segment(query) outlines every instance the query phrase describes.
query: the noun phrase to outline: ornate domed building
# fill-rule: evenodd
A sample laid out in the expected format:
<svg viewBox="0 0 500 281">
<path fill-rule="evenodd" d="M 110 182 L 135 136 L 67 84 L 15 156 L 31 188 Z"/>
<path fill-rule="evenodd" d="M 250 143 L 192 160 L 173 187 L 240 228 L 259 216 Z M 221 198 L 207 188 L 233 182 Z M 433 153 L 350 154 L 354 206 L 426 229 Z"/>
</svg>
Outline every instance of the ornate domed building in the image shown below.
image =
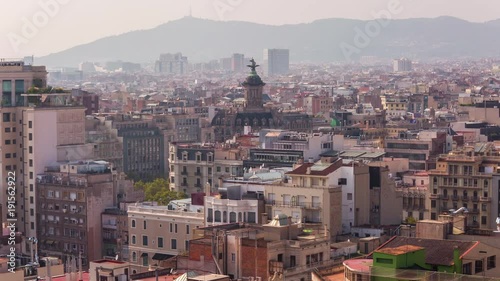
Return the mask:
<svg viewBox="0 0 500 281">
<path fill-rule="evenodd" d="M 212 120 L 211 124 L 214 128 L 215 141 L 224 141 L 231 138 L 236 134 L 243 134 L 245 126 L 250 126 L 253 132 L 268 128 L 283 129 L 292 130 L 302 132 L 307 132 L 311 130 L 312 126 L 312 118 L 305 114 L 299 113 L 282 113 L 275 109 L 266 109 L 263 105 L 263 88 L 265 84 L 255 70 L 258 66 L 253 59 L 249 61 L 253 64 L 248 65 L 251 70 L 250 74 L 241 85 L 245 88 L 245 105 L 242 110 L 234 108 L 219 110 Z"/>
</svg>

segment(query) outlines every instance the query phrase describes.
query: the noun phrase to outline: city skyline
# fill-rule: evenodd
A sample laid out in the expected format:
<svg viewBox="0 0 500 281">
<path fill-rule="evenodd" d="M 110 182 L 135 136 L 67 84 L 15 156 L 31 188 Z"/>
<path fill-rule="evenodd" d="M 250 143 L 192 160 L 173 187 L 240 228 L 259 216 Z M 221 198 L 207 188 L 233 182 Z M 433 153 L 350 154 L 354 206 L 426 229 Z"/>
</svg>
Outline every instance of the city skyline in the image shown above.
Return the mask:
<svg viewBox="0 0 500 281">
<path fill-rule="evenodd" d="M 432 2 L 432 10 L 428 9 L 430 1 L 384 0 L 371 1 L 367 4 L 360 0 L 348 3 L 336 1 L 317 0 L 305 2 L 280 0 L 265 4 L 259 0 L 250 2 L 243 0 L 185 1 L 150 1 L 149 6 L 141 6 L 132 0 L 122 1 L 118 6 L 114 3 L 103 3 L 92 0 L 84 3 L 68 0 L 46 0 L 42 1 L 28 1 L 6 4 L 6 9 L 10 11 L 3 19 L 10 24 L 0 26 L 0 50 L 3 57 L 21 57 L 30 55 L 41 56 L 60 51 L 82 44 L 89 43 L 104 37 L 113 36 L 133 31 L 147 29 L 190 15 L 199 18 L 221 21 L 242 21 L 273 25 L 307 23 L 326 18 L 345 18 L 365 20 L 374 19 L 390 6 L 398 7 L 397 12 L 390 16 L 395 19 L 420 18 L 433 18 L 443 16 L 451 16 L 473 22 L 484 22 L 498 19 L 494 7 L 500 8 L 500 3 L 486 0 L 474 2 L 443 0 L 438 3 Z M 478 13 L 471 13 L 473 5 L 494 8 Z M 277 17 L 275 15 L 285 4 L 288 12 Z M 144 15 L 136 18 L 133 13 Z M 22 33 L 27 32 L 28 36 Z"/>
</svg>

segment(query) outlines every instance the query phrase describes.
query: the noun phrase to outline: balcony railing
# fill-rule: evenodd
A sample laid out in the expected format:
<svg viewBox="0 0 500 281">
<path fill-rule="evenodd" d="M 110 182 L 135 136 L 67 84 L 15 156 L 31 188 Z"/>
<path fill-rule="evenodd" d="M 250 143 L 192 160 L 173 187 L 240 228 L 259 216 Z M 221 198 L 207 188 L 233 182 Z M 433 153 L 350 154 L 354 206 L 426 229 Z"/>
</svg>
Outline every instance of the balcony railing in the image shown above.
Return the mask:
<svg viewBox="0 0 500 281">
<path fill-rule="evenodd" d="M 472 202 L 478 202 L 479 201 L 479 197 L 475 196 L 474 196 L 472 197 L 471 198 Z"/>
<path fill-rule="evenodd" d="M 483 202 L 490 202 L 491 201 L 491 197 L 480 197 L 480 201 Z"/>
<path fill-rule="evenodd" d="M 470 200 L 470 197 L 468 196 L 464 196 L 466 195 L 462 196 L 462 201 L 465 201 L 466 202 Z"/>
<path fill-rule="evenodd" d="M 188 183 L 187 182 L 183 182 L 182 184 L 181 182 L 181 186 L 186 187 L 188 186 Z"/>
<path fill-rule="evenodd" d="M 319 209 L 321 208 L 321 204 L 316 202 L 300 202 L 282 201 L 270 200 L 266 200 L 266 204 L 269 205 L 279 207 L 293 207 L 298 208 L 315 209 Z"/>
<path fill-rule="evenodd" d="M 442 195 L 439 197 L 443 200 L 448 200 L 449 198 L 449 196 L 447 195 Z"/>
<path fill-rule="evenodd" d="M 451 198 L 453 201 L 458 201 L 459 200 L 459 196 L 457 195 L 452 195 Z"/>
<path fill-rule="evenodd" d="M 181 171 L 181 175 L 187 176 L 188 174 L 188 172 L 186 171 Z"/>
<path fill-rule="evenodd" d="M 431 199 L 439 199 L 440 197 L 440 195 L 438 194 L 430 194 L 429 197 Z"/>
<path fill-rule="evenodd" d="M 198 172 L 198 171 L 194 173 L 196 177 L 197 176 L 202 176 L 202 172 Z"/>
<path fill-rule="evenodd" d="M 470 209 L 468 213 L 471 214 L 479 214 L 479 209 Z"/>
</svg>

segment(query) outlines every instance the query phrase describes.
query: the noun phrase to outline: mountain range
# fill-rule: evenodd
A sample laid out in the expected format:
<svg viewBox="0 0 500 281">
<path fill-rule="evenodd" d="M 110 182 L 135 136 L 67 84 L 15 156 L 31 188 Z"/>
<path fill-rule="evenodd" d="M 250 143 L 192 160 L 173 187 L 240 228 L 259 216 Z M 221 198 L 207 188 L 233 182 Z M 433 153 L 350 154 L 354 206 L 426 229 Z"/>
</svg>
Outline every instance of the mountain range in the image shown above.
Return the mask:
<svg viewBox="0 0 500 281">
<path fill-rule="evenodd" d="M 362 56 L 373 56 L 385 58 L 407 57 L 420 60 L 433 59 L 474 58 L 499 56 L 500 49 L 500 19 L 483 23 L 475 23 L 451 17 L 425 18 L 394 20 L 386 22 L 345 19 L 325 19 L 303 24 L 273 26 L 246 22 L 230 21 L 217 21 L 188 17 L 168 22 L 152 29 L 134 31 L 115 36 L 106 37 L 87 44 L 79 45 L 60 52 L 37 58 L 37 63 L 51 67 L 60 66 L 75 66 L 84 61 L 99 62 L 119 60 L 141 63 L 152 62 L 162 53 L 182 52 L 192 62 L 204 62 L 230 56 L 234 53 L 243 53 L 247 58 L 252 56 L 261 61 L 264 48 L 290 48 L 290 61 L 295 62 L 343 62 L 358 59 Z"/>
</svg>

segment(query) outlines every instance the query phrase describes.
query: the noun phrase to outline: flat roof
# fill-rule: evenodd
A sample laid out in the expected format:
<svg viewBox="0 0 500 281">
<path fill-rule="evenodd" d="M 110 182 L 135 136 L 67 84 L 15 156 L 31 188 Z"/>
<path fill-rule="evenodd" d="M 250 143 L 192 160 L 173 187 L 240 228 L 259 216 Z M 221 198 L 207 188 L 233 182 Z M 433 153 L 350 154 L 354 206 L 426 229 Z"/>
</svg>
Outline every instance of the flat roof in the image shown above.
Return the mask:
<svg viewBox="0 0 500 281">
<path fill-rule="evenodd" d="M 400 255 L 416 251 L 421 250 L 426 248 L 424 248 L 419 246 L 411 245 L 404 245 L 402 246 L 397 247 L 393 248 L 384 248 L 374 251 L 377 253 L 381 253 L 393 255 Z"/>
<path fill-rule="evenodd" d="M 339 157 L 349 157 L 356 158 L 361 156 L 362 155 L 366 154 L 366 152 L 364 151 L 345 151 L 339 155 L 341 156 Z"/>
<path fill-rule="evenodd" d="M 193 277 L 189 277 L 188 280 L 206 281 L 212 280 L 229 279 L 229 277 L 225 275 L 213 274 L 207 274 L 205 275 L 201 275 Z"/>
<path fill-rule="evenodd" d="M 373 260 L 371 259 L 351 259 L 343 262 L 344 266 L 346 267 L 353 272 L 358 273 L 369 273 L 370 269 L 373 265 Z"/>
<path fill-rule="evenodd" d="M 387 153 L 385 152 L 371 152 L 367 153 L 361 156 L 364 158 L 377 158 L 381 157 Z"/>
</svg>

